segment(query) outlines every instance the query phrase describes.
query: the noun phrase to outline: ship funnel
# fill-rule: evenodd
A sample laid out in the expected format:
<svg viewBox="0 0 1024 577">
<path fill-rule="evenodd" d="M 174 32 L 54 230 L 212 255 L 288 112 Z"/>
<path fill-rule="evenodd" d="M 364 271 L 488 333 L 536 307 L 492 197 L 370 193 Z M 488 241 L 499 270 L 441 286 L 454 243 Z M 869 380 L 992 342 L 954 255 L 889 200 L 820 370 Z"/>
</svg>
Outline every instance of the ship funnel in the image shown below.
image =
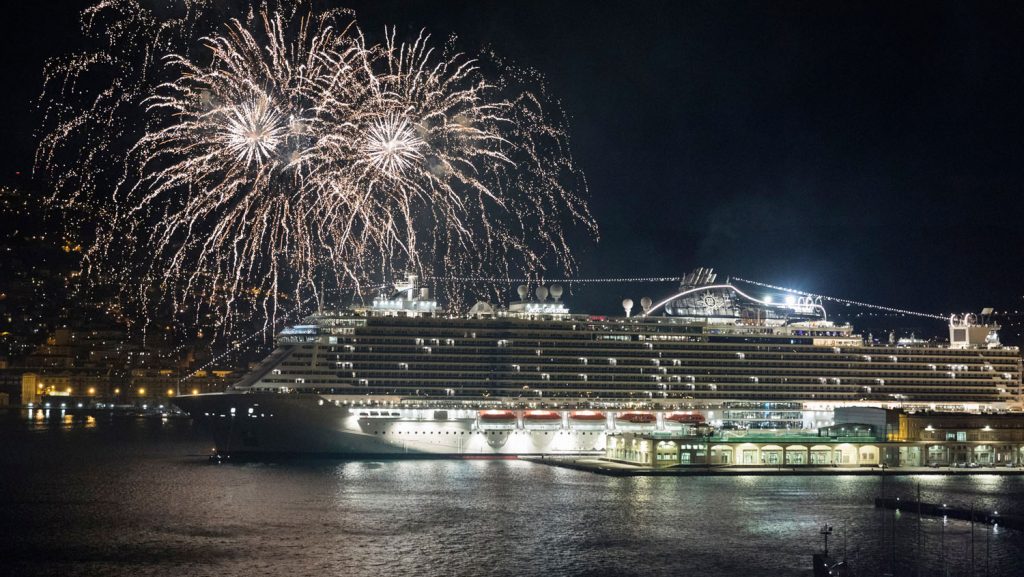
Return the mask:
<svg viewBox="0 0 1024 577">
<path fill-rule="evenodd" d="M 518 286 L 517 291 L 520 301 L 525 301 L 528 295 L 529 291 L 527 285 L 522 284 Z"/>
<path fill-rule="evenodd" d="M 420 299 L 423 300 L 429 300 L 430 298 L 430 289 L 425 287 L 421 287 L 420 292 Z"/>
<path fill-rule="evenodd" d="M 542 302 L 545 301 L 548 295 L 548 288 L 542 285 L 537 287 L 535 294 L 538 300 Z"/>
<path fill-rule="evenodd" d="M 563 288 L 560 284 L 555 284 L 550 287 L 549 293 L 551 297 L 556 301 L 560 300 L 560 299 L 563 294 Z"/>
<path fill-rule="evenodd" d="M 625 312 L 626 317 L 630 317 L 632 309 L 634 304 L 632 299 L 627 298 L 622 300 L 622 306 Z"/>
</svg>

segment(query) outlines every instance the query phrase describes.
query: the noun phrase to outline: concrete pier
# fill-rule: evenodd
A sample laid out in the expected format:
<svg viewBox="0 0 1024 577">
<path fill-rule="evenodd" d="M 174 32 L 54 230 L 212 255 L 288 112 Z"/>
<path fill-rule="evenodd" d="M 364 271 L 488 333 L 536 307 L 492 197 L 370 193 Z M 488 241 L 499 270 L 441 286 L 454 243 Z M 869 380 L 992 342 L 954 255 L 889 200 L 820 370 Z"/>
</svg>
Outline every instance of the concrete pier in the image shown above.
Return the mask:
<svg viewBox="0 0 1024 577">
<path fill-rule="evenodd" d="M 875 498 L 875 507 L 916 513 L 920 512 L 922 516 L 943 517 L 961 520 L 972 521 L 983 524 L 997 524 L 1001 527 L 1016 529 L 1024 529 L 1024 517 L 1011 515 L 1001 515 L 995 511 L 987 511 L 976 508 L 953 507 L 943 504 L 929 503 L 895 497 L 891 498 L 880 498 Z"/>
<path fill-rule="evenodd" d="M 519 459 L 535 463 L 611 476 L 674 476 L 678 477 L 697 476 L 743 476 L 747 475 L 770 476 L 841 476 L 846 475 L 869 476 L 879 476 L 884 473 L 881 467 L 856 466 L 818 466 L 812 465 L 792 466 L 692 465 L 669 467 L 653 467 L 636 465 L 624 462 L 595 457 L 551 456 L 524 456 Z M 926 467 L 900 467 L 883 469 L 886 476 L 899 475 L 1024 475 L 1024 468 L 1018 467 L 941 468 Z"/>
</svg>

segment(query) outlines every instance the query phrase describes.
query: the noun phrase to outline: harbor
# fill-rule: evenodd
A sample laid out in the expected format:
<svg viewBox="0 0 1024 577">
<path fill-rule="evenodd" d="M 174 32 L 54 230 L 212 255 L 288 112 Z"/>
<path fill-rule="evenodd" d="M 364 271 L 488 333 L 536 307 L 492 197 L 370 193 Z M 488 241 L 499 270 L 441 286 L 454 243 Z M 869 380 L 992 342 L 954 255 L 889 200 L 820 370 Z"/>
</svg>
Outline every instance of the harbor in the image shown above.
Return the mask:
<svg viewBox="0 0 1024 577">
<path fill-rule="evenodd" d="M 659 476 L 678 477 L 730 476 L 856 476 L 860 477 L 885 476 L 965 476 L 984 475 L 1017 476 L 1024 475 L 1024 467 L 988 467 L 966 468 L 905 467 L 893 468 L 850 466 L 820 466 L 812 465 L 796 466 L 692 465 L 669 467 L 649 467 L 597 457 L 563 456 L 521 456 L 521 460 L 543 465 L 618 477 Z"/>
<path fill-rule="evenodd" d="M 210 451 L 204 432 L 189 419 L 111 419 L 53 412 L 40 418 L 9 410 L 0 414 L 0 435 L 26 449 L 0 454 L 0 466 L 19 475 L 2 477 L 0 529 L 11 538 L 0 546 L 8 571 L 21 575 L 173 575 L 236 576 L 293 572 L 297 557 L 315 559 L 326 572 L 358 567 L 362 575 L 393 575 L 399 558 L 406 575 L 478 574 L 466 560 L 486 559 L 496 566 L 490 575 L 681 575 L 681 557 L 710 577 L 753 574 L 783 577 L 810 577 L 812 554 L 822 551 L 821 524 L 834 526 L 828 552 L 837 562 L 846 559 L 856 576 L 878 576 L 890 571 L 893 523 L 895 517 L 898 575 L 913 575 L 918 520 L 912 508 L 896 512 L 872 506 L 882 480 L 854 467 L 832 476 L 751 473 L 736 467 L 732 475 L 693 476 L 684 480 L 663 476 L 614 476 L 574 470 L 593 457 L 547 458 L 547 466 L 537 462 L 541 457 L 488 459 L 303 460 L 212 465 L 197 456 Z M 1024 490 L 1024 476 L 944 474 L 887 476 L 886 495 L 910 499 L 921 484 L 921 501 L 998 512 L 1001 516 L 1024 514 L 1016 496 Z M 951 576 L 967 574 L 971 530 L 966 519 L 922 517 L 922 566 L 934 569 L 946 565 Z M 1024 544 L 1020 531 L 991 526 L 991 536 L 979 520 L 975 528 L 976 568 L 984 564 L 986 537 L 991 539 L 991 576 L 1020 575 Z M 523 543 L 522 547 L 494 547 L 501 540 Z M 62 524 L 60 535 L 46 529 L 49 521 Z M 887 540 L 881 540 L 881 516 L 885 517 Z"/>
</svg>

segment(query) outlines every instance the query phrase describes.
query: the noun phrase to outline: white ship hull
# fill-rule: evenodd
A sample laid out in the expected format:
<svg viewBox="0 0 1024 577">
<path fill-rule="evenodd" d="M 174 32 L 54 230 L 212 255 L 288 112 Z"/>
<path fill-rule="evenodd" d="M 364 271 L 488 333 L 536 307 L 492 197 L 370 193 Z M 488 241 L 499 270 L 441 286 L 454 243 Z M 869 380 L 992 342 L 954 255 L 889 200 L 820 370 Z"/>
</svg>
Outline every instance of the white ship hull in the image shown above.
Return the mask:
<svg viewBox="0 0 1024 577">
<path fill-rule="evenodd" d="M 607 428 L 583 430 L 560 423 L 534 424 L 519 418 L 507 423 L 488 423 L 476 417 L 478 409 L 393 409 L 374 407 L 360 408 L 335 403 L 329 395 L 299 394 L 258 394 L 226 393 L 177 398 L 176 404 L 198 421 L 209 426 L 213 431 L 217 453 L 223 455 L 316 455 L 347 456 L 504 456 L 554 454 L 587 454 L 604 451 Z"/>
</svg>

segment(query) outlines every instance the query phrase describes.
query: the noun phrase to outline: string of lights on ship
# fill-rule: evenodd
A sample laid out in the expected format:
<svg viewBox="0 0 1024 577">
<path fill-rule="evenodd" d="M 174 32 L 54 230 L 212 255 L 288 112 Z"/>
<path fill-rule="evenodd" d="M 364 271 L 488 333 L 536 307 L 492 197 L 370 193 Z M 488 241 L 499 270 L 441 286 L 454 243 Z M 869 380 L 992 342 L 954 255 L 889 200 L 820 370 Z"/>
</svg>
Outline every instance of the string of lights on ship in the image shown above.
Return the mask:
<svg viewBox="0 0 1024 577">
<path fill-rule="evenodd" d="M 645 283 L 681 282 L 683 277 L 618 277 L 547 279 L 512 278 L 484 277 L 428 276 L 423 280 L 431 281 L 504 284 L 561 283 L 571 287 L 575 284 Z M 903 318 L 911 316 L 947 321 L 951 315 L 926 313 L 898 308 L 872 304 L 853 300 L 827 296 L 775 285 L 734 277 L 730 280 L 802 296 L 822 299 L 846 305 L 871 309 L 880 312 L 860 313 L 851 316 L 859 318 Z M 206 364 L 181 379 L 181 383 L 218 362 L 232 352 L 232 348 L 215 356 Z M 235 342 L 233 347 L 234 351 L 265 333 L 263 329 L 250 334 Z M 301 311 L 297 306 L 285 312 L 279 322 L 286 323 L 290 318 L 302 316 L 296 313 Z M 992 316 L 1009 315 L 1009 311 L 994 311 Z M 378 290 L 388 285 L 367 286 L 367 290 Z M 1008 324 L 1008 326 L 1021 326 L 1022 322 Z M 350 290 L 342 288 L 334 291 Z M 1011 314 L 1019 314 L 1018 310 Z"/>
</svg>

